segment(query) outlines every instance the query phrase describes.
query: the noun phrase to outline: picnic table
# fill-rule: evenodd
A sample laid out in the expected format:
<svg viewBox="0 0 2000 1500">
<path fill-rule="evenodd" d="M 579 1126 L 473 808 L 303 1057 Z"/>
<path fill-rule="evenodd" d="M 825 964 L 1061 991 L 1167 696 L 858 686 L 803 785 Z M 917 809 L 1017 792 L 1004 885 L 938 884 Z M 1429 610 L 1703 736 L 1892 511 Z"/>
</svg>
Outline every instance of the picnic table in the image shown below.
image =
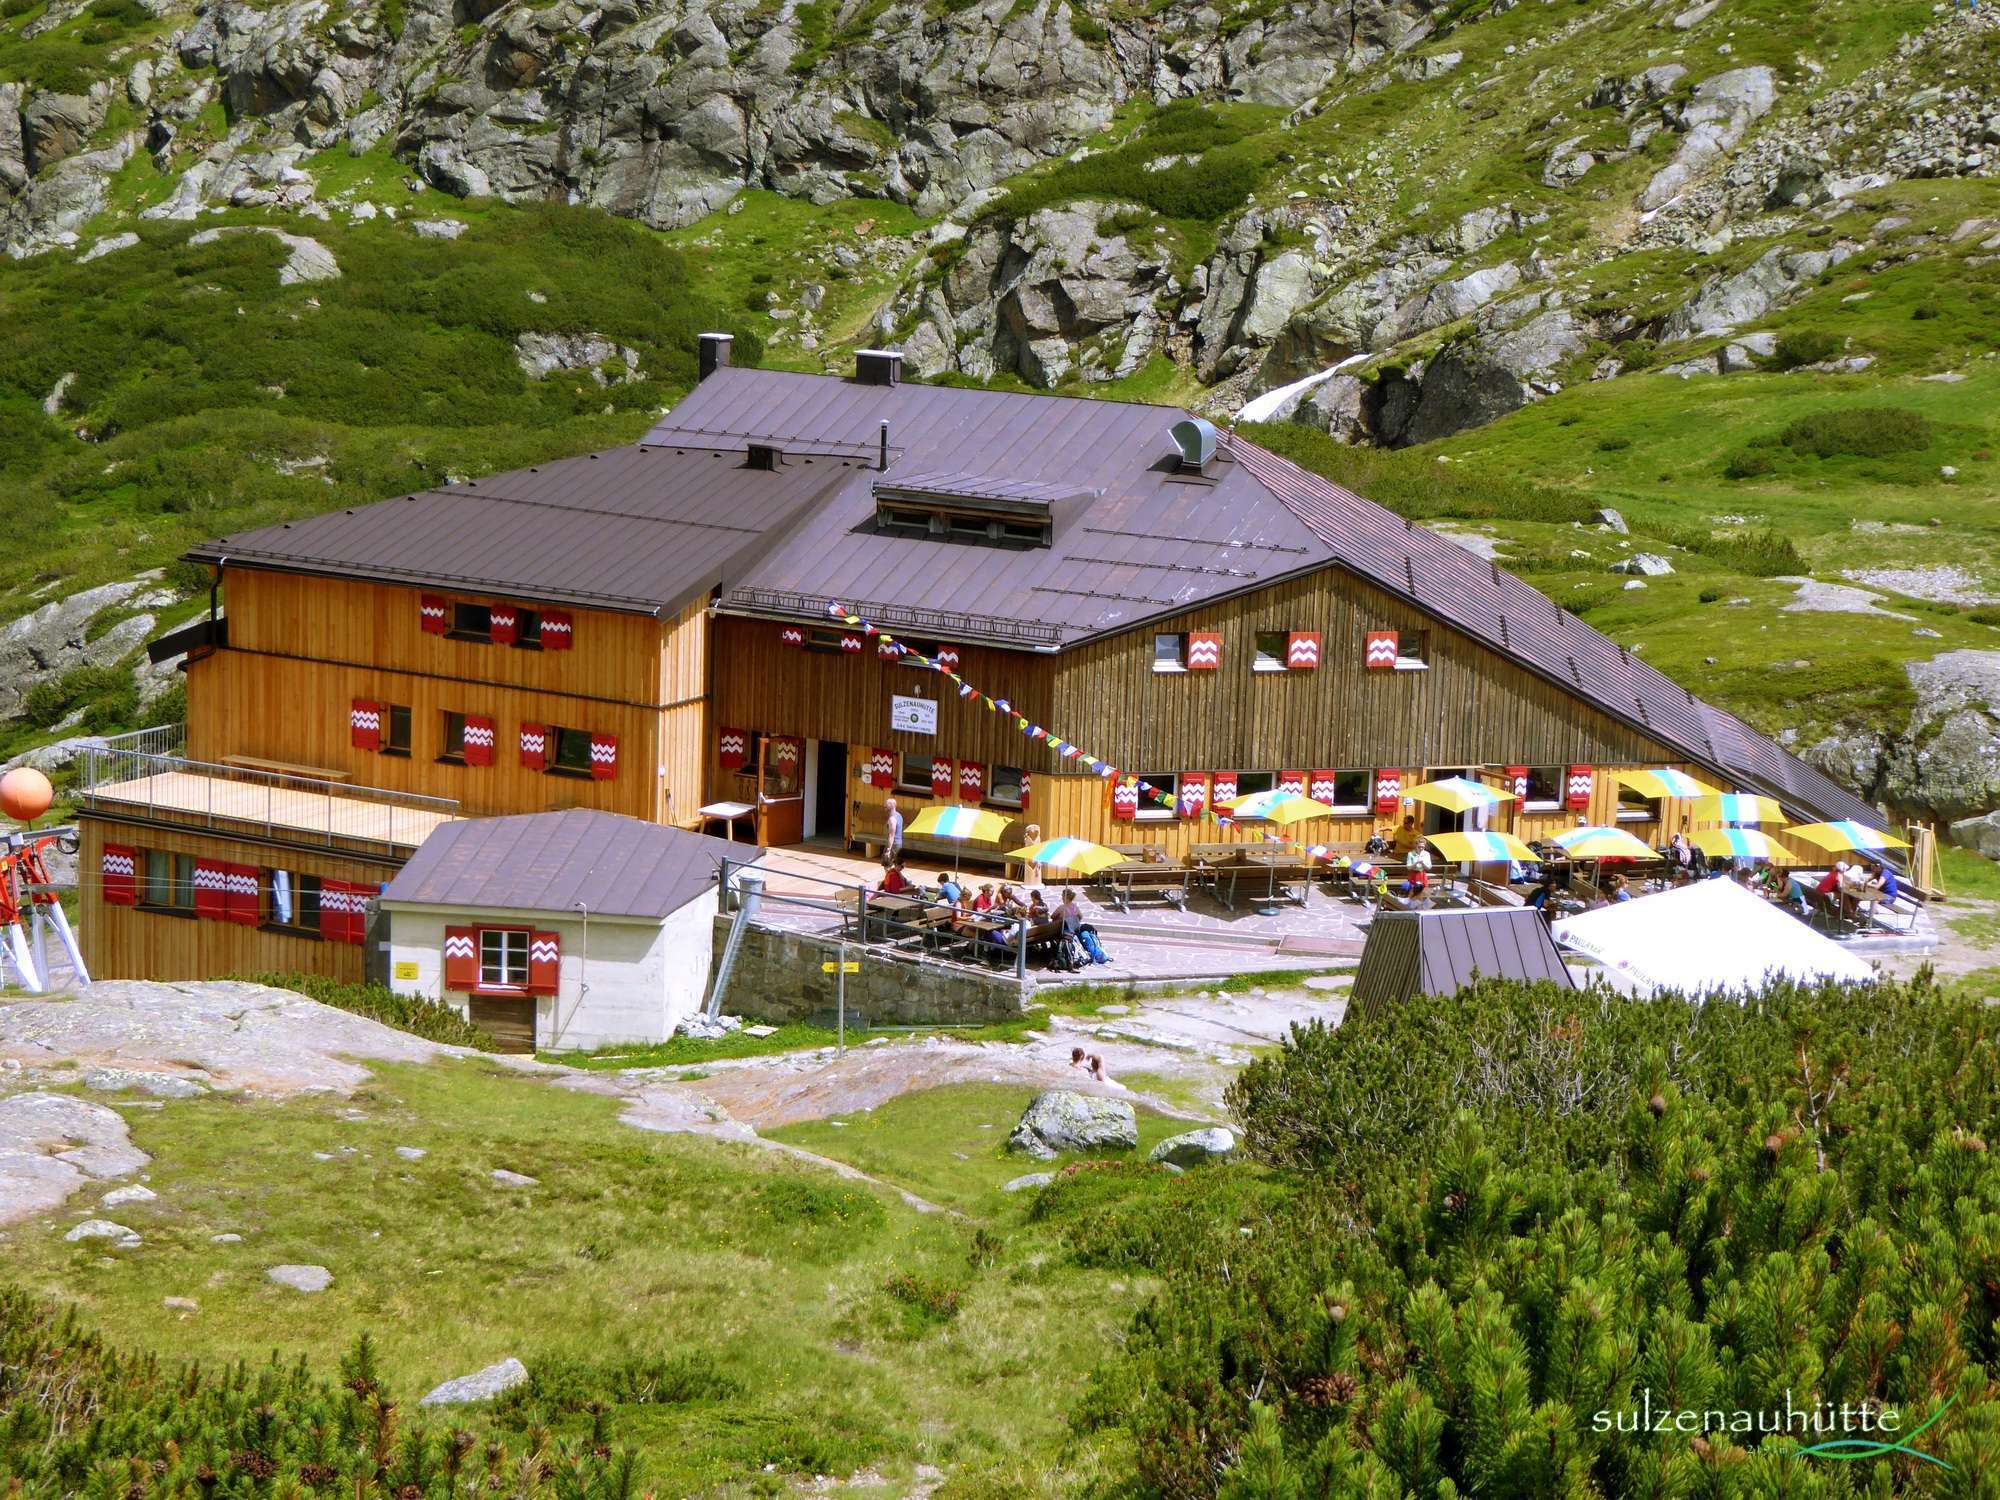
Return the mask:
<svg viewBox="0 0 2000 1500">
<path fill-rule="evenodd" d="M 1239 860 L 1218 869 L 1214 887 L 1217 898 L 1228 910 L 1235 911 L 1238 888 L 1253 890 L 1260 880 L 1264 887 L 1263 898 L 1267 904 L 1282 898 L 1304 906 L 1313 874 L 1313 864 L 1289 853 L 1252 851 L 1245 852 Z"/>
<path fill-rule="evenodd" d="M 1111 886 L 1113 902 L 1121 912 L 1129 913 L 1134 896 L 1139 890 L 1154 891 L 1178 910 L 1185 910 L 1188 871 L 1183 867 L 1141 859 L 1129 859 L 1119 865 L 1108 867 L 1099 877 Z"/>
</svg>

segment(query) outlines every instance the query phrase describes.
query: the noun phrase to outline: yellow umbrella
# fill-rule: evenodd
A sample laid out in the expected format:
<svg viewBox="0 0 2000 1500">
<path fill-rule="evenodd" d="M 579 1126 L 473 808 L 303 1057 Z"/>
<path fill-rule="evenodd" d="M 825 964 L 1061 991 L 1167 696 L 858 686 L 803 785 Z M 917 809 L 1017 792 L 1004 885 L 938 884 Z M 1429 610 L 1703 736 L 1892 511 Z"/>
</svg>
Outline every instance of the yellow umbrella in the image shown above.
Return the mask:
<svg viewBox="0 0 2000 1500">
<path fill-rule="evenodd" d="M 1718 794 L 1717 789 L 1684 772 L 1669 767 L 1615 772 L 1614 781 L 1652 799 L 1677 798 L 1696 798 Z"/>
<path fill-rule="evenodd" d="M 1124 862 L 1127 857 L 1095 842 L 1060 836 L 1009 852 L 1003 857 L 1011 861 L 1021 861 L 1040 867 L 1070 871 L 1086 875 L 1092 875 Z"/>
<path fill-rule="evenodd" d="M 907 830 L 909 834 L 949 838 L 961 841 L 996 842 L 1004 835 L 1009 825 L 1007 818 L 992 812 L 967 806 L 929 806 L 911 822 Z"/>
<path fill-rule="evenodd" d="M 1786 830 L 1787 834 L 1802 839 L 1828 852 L 1877 850 L 1887 848 L 1905 849 L 1911 847 L 1906 841 L 1853 820 L 1839 820 L 1828 822 L 1802 825 Z"/>
<path fill-rule="evenodd" d="M 1493 807 L 1506 800 L 1515 800 L 1513 794 L 1497 790 L 1463 777 L 1447 777 L 1434 782 L 1423 783 L 1405 790 L 1403 794 L 1406 798 L 1431 804 L 1452 812 L 1461 812 Z"/>
<path fill-rule="evenodd" d="M 1784 824 L 1785 818 L 1778 800 L 1766 796 L 1738 793 L 1715 793 L 1701 796 L 1693 803 L 1693 815 L 1699 821 L 1744 824 Z"/>
<path fill-rule="evenodd" d="M 1334 816 L 1337 809 L 1299 794 L 1279 791 L 1266 791 L 1224 800 L 1216 806 L 1238 821 L 1253 821 L 1270 823 L 1281 827 L 1313 819 Z"/>
<path fill-rule="evenodd" d="M 1654 850 L 1632 835 L 1622 830 L 1606 826 L 1582 826 L 1555 835 L 1551 841 L 1561 848 L 1573 858 L 1586 859 L 1626 858 L 1647 859 L 1657 858 Z"/>
<path fill-rule="evenodd" d="M 1763 859 L 1791 863 L 1794 857 L 1771 837 L 1753 828 L 1712 828 L 1700 830 L 1690 835 L 1690 842 L 1709 856 Z"/>
<path fill-rule="evenodd" d="M 1540 857 L 1522 841 L 1512 834 L 1489 831 L 1449 832 L 1427 835 L 1427 841 L 1447 860 L 1466 863 L 1539 862 Z"/>
</svg>

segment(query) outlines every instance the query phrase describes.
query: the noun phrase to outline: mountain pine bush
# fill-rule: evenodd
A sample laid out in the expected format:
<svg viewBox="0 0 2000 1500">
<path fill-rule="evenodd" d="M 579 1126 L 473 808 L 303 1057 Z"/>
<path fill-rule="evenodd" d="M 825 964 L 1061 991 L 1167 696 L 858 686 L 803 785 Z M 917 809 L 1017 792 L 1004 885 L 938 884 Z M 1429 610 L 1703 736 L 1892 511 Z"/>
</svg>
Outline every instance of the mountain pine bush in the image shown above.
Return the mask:
<svg viewBox="0 0 2000 1500">
<path fill-rule="evenodd" d="M 1135 1322 L 1126 1355 L 1099 1371 L 1079 1416 L 1084 1425 L 1128 1428 L 1147 1493 L 1175 1496 L 1708 1496 L 1991 1495 L 2000 1487 L 2000 1402 L 1992 1398 L 2000 1301 L 2000 1174 L 1987 1141 L 2000 1097 L 1993 1014 L 1920 982 L 1858 991 L 1776 988 L 1748 1006 L 1632 1000 L 1494 982 L 1333 1030 L 1312 1026 L 1245 1072 L 1229 1096 L 1268 1193 L 1227 1193 L 1234 1167 L 1109 1205 L 1093 1172 L 1057 1179 L 1037 1213 L 1076 1224 L 1071 1244 L 1086 1257 L 1108 1242 L 1139 1247 L 1164 1289 Z M 1830 1403 L 1899 1414 L 1904 1435 L 1942 1411 L 1906 1454 L 1812 1458 L 1796 1450 L 1841 1433 L 1618 1430 L 1636 1411 L 1780 1413 Z M 1106 1228 L 1123 1215 L 1144 1221 L 1145 1234 Z"/>
</svg>

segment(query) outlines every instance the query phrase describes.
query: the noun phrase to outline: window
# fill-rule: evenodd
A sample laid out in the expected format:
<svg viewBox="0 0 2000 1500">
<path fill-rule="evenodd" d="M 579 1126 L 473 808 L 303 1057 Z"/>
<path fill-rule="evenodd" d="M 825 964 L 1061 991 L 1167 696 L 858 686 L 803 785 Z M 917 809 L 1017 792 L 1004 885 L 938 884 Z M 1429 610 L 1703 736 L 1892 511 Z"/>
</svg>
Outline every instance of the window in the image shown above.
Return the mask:
<svg viewBox="0 0 2000 1500">
<path fill-rule="evenodd" d="M 1028 502 L 1004 505 L 1004 513 L 987 514 L 975 509 L 929 507 L 903 496 L 893 500 L 879 499 L 874 529 L 881 534 L 1023 550 L 1050 546 L 1052 538 L 1052 517 L 1047 505 Z"/>
<path fill-rule="evenodd" d="M 525 930 L 511 929 L 481 929 L 479 934 L 480 982 L 481 987 L 524 988 L 528 982 L 529 933 Z"/>
<path fill-rule="evenodd" d="M 809 628 L 806 633 L 805 649 L 812 652 L 839 654 L 843 651 L 842 640 L 843 632 L 827 628 Z"/>
<path fill-rule="evenodd" d="M 517 632 L 514 644 L 517 648 L 530 649 L 540 649 L 541 616 L 539 611 L 518 607 L 517 612 Z"/>
<path fill-rule="evenodd" d="M 454 638 L 468 640 L 491 641 L 491 609 L 484 605 L 469 603 L 454 603 L 451 626 L 447 634 Z"/>
<path fill-rule="evenodd" d="M 412 730 L 412 710 L 407 706 L 384 704 L 380 706 L 381 720 L 379 751 L 384 754 L 407 757 L 411 752 Z"/>
<path fill-rule="evenodd" d="M 1527 787 L 1524 798 L 1524 811 L 1551 811 L 1561 807 L 1565 798 L 1567 785 L 1566 768 L 1561 766 L 1529 767 Z"/>
<path fill-rule="evenodd" d="M 1136 821 L 1172 821 L 1177 815 L 1179 792 L 1179 776 L 1174 773 L 1141 773 L 1138 779 L 1158 792 L 1167 800 L 1163 803 L 1144 793 L 1140 793 L 1134 816 Z"/>
<path fill-rule="evenodd" d="M 1152 667 L 1153 672 L 1181 672 L 1185 670 L 1185 656 L 1186 636 L 1179 633 L 1159 633 L 1154 636 Z"/>
<path fill-rule="evenodd" d="M 1274 790 L 1276 783 L 1276 772 L 1240 772 L 1237 778 L 1237 795 L 1241 797 Z"/>
<path fill-rule="evenodd" d="M 1363 769 L 1336 771 L 1333 804 L 1338 811 L 1352 813 L 1367 813 L 1371 808 L 1373 785 L 1373 771 Z"/>
<path fill-rule="evenodd" d="M 984 800 L 1000 805 L 1018 808 L 1022 802 L 1023 771 L 1019 768 L 1006 766 L 992 766 L 991 771 L 991 782 Z"/>
<path fill-rule="evenodd" d="M 1260 673 L 1284 672 L 1288 670 L 1289 633 L 1285 632 L 1260 631 L 1254 635 L 1254 648 L 1253 671 Z"/>
<path fill-rule="evenodd" d="M 263 925 L 268 928 L 296 935 L 317 935 L 320 929 L 319 911 L 320 877 L 275 869 L 264 873 Z"/>
<path fill-rule="evenodd" d="M 926 753 L 906 753 L 900 756 L 897 777 L 898 789 L 929 794 L 932 790 L 932 756 Z"/>
<path fill-rule="evenodd" d="M 439 760 L 463 764 L 465 756 L 465 741 L 466 715 L 446 710 L 443 714 L 443 733 L 442 748 Z"/>
<path fill-rule="evenodd" d="M 928 670 L 917 657 L 933 663 L 937 658 L 941 643 L 933 640 L 922 640 L 899 636 L 895 638 L 908 650 L 897 658 L 900 665 L 921 670 Z"/>
<path fill-rule="evenodd" d="M 744 764 L 736 769 L 735 775 L 754 780 L 757 775 L 762 747 L 765 737 L 762 731 L 748 731 L 746 738 L 746 756 Z"/>
<path fill-rule="evenodd" d="M 1660 814 L 1660 805 L 1658 799 L 1651 799 L 1630 787 L 1620 785 L 1616 821 L 1621 822 L 1658 821 Z"/>
<path fill-rule="evenodd" d="M 1399 656 L 1394 667 L 1399 671 L 1428 669 L 1429 631 L 1401 632 L 1398 641 Z"/>
<path fill-rule="evenodd" d="M 144 853 L 144 874 L 140 895 L 140 906 L 162 911 L 193 912 L 193 888 L 194 856 L 149 850 Z"/>
<path fill-rule="evenodd" d="M 552 727 L 554 753 L 549 766 L 550 772 L 586 776 L 591 773 L 592 765 L 591 747 L 592 734 L 586 730 Z"/>
</svg>

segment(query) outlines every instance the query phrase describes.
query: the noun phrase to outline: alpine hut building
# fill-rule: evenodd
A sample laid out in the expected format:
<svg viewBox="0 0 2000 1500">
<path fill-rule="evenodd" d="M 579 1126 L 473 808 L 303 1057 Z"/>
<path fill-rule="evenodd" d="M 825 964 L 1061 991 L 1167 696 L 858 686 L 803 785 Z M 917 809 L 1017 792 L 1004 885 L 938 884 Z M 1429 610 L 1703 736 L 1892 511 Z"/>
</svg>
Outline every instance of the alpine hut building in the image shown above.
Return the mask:
<svg viewBox="0 0 2000 1500">
<path fill-rule="evenodd" d="M 186 743 L 88 753 L 80 792 L 85 844 L 84 950 L 94 973 L 167 977 L 299 968 L 359 977 L 374 895 L 441 820 L 583 807 L 693 829 L 715 804 L 749 806 L 758 844 L 879 840 L 885 804 L 974 803 L 1054 833 L 1181 852 L 1225 837 L 1206 813 L 1226 796 L 1291 786 L 1340 809 L 1314 837 L 1359 845 L 1417 781 L 1457 773 L 1503 783 L 1519 796 L 1497 825 L 1531 839 L 1587 818 L 1659 843 L 1687 809 L 1620 789 L 1619 769 L 1666 766 L 1778 800 L 1796 817 L 1875 819 L 1862 800 L 1642 662 L 1506 570 L 1291 462 L 1181 411 L 1136 404 L 907 383 L 894 351 L 863 351 L 847 377 L 732 367 L 726 335 L 706 335 L 699 383 L 637 444 L 229 536 L 187 554 L 215 572 L 214 611 L 157 649 L 188 652 Z"/>
</svg>

